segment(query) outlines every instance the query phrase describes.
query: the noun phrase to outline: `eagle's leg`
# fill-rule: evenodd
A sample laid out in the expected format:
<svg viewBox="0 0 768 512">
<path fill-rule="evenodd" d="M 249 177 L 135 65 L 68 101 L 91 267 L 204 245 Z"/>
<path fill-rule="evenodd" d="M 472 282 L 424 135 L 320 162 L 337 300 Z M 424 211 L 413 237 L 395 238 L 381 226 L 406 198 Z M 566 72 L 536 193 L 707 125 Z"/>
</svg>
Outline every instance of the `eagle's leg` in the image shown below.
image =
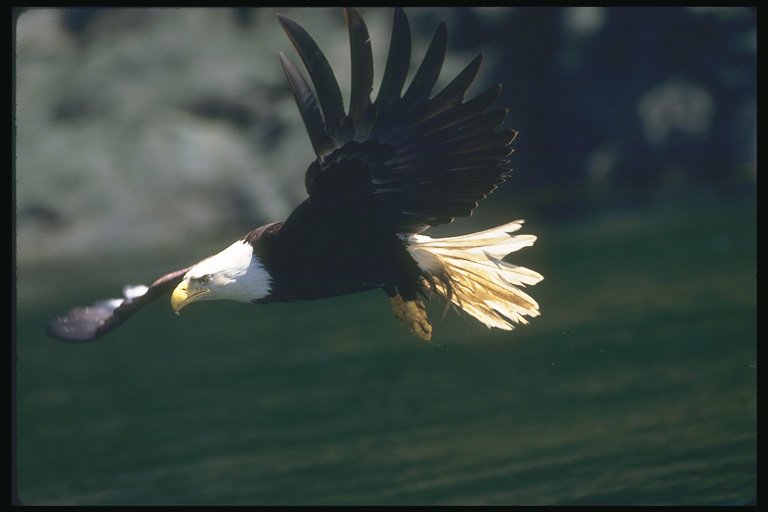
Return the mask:
<svg viewBox="0 0 768 512">
<path fill-rule="evenodd" d="M 424 304 L 421 300 L 416 299 L 412 300 L 404 300 L 399 293 L 395 292 L 390 298 L 393 311 L 395 315 L 414 335 L 425 340 L 431 340 L 432 327 L 428 319 Z"/>
</svg>

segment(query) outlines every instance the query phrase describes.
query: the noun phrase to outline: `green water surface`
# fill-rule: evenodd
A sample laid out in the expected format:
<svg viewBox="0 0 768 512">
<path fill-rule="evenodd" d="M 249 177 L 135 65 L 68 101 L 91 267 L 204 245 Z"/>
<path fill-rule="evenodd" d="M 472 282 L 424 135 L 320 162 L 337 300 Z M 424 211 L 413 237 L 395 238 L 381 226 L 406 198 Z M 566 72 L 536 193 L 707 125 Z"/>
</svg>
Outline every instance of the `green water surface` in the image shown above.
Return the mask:
<svg viewBox="0 0 768 512">
<path fill-rule="evenodd" d="M 540 235 L 536 245 L 511 259 L 541 271 L 547 278 L 531 292 L 541 303 L 542 317 L 510 333 L 489 330 L 474 321 L 429 304 L 435 340 L 428 344 L 410 335 L 393 317 L 384 293 L 375 292 L 308 303 L 260 306 L 232 303 L 202 303 L 173 316 L 166 300 L 155 303 L 110 336 L 90 344 L 69 344 L 45 337 L 44 324 L 78 302 L 102 298 L 103 286 L 82 281 L 83 289 L 36 304 L 18 303 L 15 354 L 15 483 L 18 500 L 27 505 L 397 504 L 744 504 L 756 496 L 756 229 L 754 200 L 710 200 L 539 225 L 530 219 L 525 228 Z M 18 289 L 45 281 L 50 275 L 19 276 Z M 135 281 L 150 280 L 135 267 Z"/>
</svg>

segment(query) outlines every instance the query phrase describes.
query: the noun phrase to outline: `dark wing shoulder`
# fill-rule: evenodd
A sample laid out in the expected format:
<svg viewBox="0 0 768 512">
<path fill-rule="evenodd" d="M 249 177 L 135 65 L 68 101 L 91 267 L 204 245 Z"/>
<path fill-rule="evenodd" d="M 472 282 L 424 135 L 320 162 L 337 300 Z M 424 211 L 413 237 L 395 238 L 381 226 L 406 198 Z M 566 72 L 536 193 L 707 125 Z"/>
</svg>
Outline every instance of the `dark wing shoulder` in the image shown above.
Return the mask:
<svg viewBox="0 0 768 512">
<path fill-rule="evenodd" d="M 140 309 L 155 299 L 172 291 L 191 267 L 169 273 L 158 279 L 151 286 L 126 286 L 123 291 L 124 297 L 100 301 L 88 307 L 80 307 L 72 309 L 65 315 L 57 318 L 50 322 L 47 328 L 47 333 L 53 337 L 70 341 L 91 341 L 97 339 L 118 327 Z"/>
<path fill-rule="evenodd" d="M 281 16 L 279 20 L 296 48 L 309 76 L 310 81 L 281 53 L 282 63 L 317 157 L 308 170 L 306 180 L 308 193 L 317 200 L 370 200 L 380 207 L 379 214 L 382 221 L 395 224 L 403 232 L 420 230 L 471 214 L 473 209 L 504 180 L 511 143 L 517 134 L 514 130 L 498 130 L 507 115 L 504 109 L 490 109 L 499 94 L 500 86 L 494 86 L 469 101 L 464 101 L 464 95 L 476 76 L 483 57 L 479 55 L 440 92 L 431 97 L 432 90 L 439 77 L 446 51 L 447 33 L 445 22 L 439 25 L 422 62 L 407 89 L 403 91 L 410 64 L 411 48 L 410 28 L 405 13 L 399 7 L 395 12 L 388 58 L 376 101 L 370 99 L 373 83 L 373 64 L 369 34 L 363 19 L 356 9 L 345 9 L 351 49 L 352 76 L 349 110 L 345 110 L 339 86 L 328 61 L 308 33 L 297 23 Z M 360 173 L 359 179 L 348 180 L 352 169 Z"/>
</svg>

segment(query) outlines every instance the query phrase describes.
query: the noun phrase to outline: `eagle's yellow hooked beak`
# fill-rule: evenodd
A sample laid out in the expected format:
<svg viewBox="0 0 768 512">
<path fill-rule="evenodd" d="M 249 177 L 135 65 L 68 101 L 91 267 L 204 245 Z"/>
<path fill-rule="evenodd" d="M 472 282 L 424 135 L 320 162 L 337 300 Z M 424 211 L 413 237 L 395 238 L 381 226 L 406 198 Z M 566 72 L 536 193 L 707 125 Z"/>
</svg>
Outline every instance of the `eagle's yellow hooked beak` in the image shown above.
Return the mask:
<svg viewBox="0 0 768 512">
<path fill-rule="evenodd" d="M 177 315 L 182 308 L 198 299 L 209 292 L 210 290 L 206 288 L 191 288 L 188 279 L 184 279 L 174 290 L 171 296 L 171 306 Z"/>
</svg>

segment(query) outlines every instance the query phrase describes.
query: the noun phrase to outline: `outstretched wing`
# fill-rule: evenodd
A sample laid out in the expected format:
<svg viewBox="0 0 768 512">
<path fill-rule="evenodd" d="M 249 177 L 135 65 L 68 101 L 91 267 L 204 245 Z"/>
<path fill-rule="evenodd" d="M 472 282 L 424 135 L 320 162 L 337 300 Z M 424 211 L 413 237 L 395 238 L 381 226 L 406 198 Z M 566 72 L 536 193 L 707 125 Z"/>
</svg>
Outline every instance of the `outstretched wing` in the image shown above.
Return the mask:
<svg viewBox="0 0 768 512">
<path fill-rule="evenodd" d="M 47 333 L 52 336 L 63 340 L 74 341 L 91 341 L 97 339 L 118 327 L 140 309 L 157 298 L 172 291 L 189 269 L 189 267 L 168 274 L 158 279 L 150 286 L 128 286 L 123 289 L 124 298 L 102 300 L 89 307 L 80 307 L 72 309 L 65 315 L 54 320 L 48 325 Z"/>
<path fill-rule="evenodd" d="M 314 41 L 298 23 L 279 15 L 279 20 L 297 50 L 310 78 L 311 86 L 297 68 L 281 53 L 280 58 L 317 157 L 307 171 L 306 184 L 310 199 L 317 201 L 357 202 L 369 200 L 377 205 L 378 221 L 395 225 L 400 232 L 419 232 L 427 227 L 450 222 L 456 217 L 470 216 L 474 208 L 504 180 L 510 145 L 516 135 L 515 130 L 497 130 L 506 117 L 506 109 L 489 109 L 498 97 L 500 85 L 492 87 L 469 101 L 464 102 L 464 94 L 475 78 L 483 58 L 480 54 L 440 92 L 430 97 L 441 70 L 446 50 L 447 30 L 444 22 L 439 25 L 421 64 L 407 89 L 403 92 L 411 58 L 411 35 L 405 12 L 396 8 L 388 59 L 377 97 L 373 102 L 370 97 L 373 86 L 373 63 L 368 30 L 358 10 L 345 9 L 351 49 L 352 78 L 349 109 L 345 110 L 338 83 L 327 60 Z M 353 179 L 349 179 L 351 172 L 360 174 Z"/>
</svg>

